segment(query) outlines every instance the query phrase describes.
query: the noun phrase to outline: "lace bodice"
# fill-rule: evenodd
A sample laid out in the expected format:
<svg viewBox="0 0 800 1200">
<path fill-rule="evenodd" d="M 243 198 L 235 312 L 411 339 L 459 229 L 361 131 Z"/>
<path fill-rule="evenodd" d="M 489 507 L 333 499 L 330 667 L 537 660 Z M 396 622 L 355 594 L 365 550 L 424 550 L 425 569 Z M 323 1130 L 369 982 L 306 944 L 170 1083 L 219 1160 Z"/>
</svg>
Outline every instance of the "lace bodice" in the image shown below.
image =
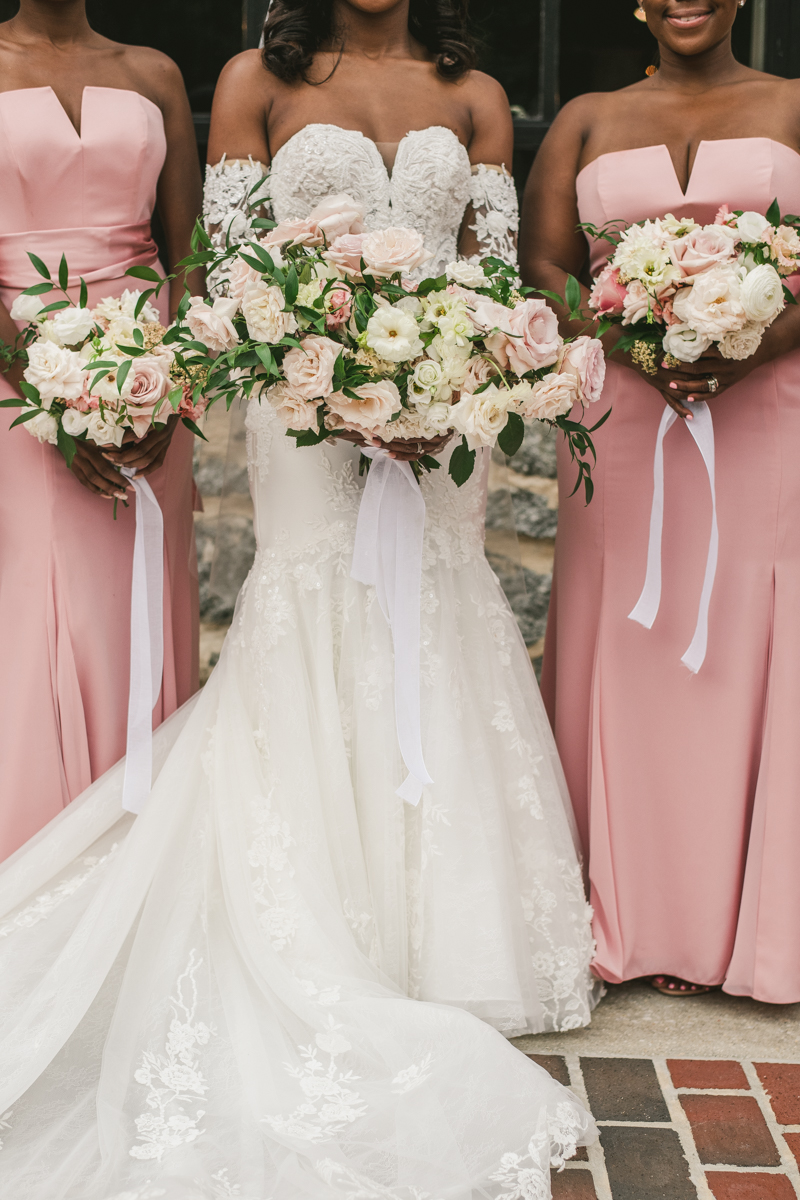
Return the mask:
<svg viewBox="0 0 800 1200">
<path fill-rule="evenodd" d="M 481 256 L 492 253 L 516 264 L 517 200 L 512 177 L 496 168 L 471 164 L 465 147 L 450 129 L 437 125 L 408 133 L 399 144 L 392 171 L 388 171 L 377 145 L 360 132 L 329 124 L 310 124 L 287 141 L 275 154 L 264 188 L 253 193 L 262 173 L 258 163 L 223 162 L 207 169 L 204 213 L 207 227 L 216 232 L 221 246 L 229 233 L 233 240 L 248 236 L 247 212 L 255 195 L 263 199 L 275 221 L 305 217 L 325 196 L 347 192 L 365 208 L 367 230 L 399 226 L 411 227 L 421 234 L 434 259 L 425 266 L 426 274 L 437 273 L 458 257 L 458 241 L 465 212 L 471 203 L 470 226 L 477 236 Z"/>
</svg>

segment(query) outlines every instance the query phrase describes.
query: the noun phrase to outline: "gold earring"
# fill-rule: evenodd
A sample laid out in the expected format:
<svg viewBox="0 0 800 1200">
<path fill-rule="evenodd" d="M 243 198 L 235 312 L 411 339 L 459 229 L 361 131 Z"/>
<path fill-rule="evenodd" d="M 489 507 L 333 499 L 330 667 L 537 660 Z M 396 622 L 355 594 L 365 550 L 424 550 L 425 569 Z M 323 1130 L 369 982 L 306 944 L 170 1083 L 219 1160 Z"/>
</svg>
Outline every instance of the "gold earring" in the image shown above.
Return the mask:
<svg viewBox="0 0 800 1200">
<path fill-rule="evenodd" d="M 634 10 L 634 16 L 638 21 L 647 22 L 646 14 L 643 8 L 640 3 L 639 7 Z"/>
</svg>

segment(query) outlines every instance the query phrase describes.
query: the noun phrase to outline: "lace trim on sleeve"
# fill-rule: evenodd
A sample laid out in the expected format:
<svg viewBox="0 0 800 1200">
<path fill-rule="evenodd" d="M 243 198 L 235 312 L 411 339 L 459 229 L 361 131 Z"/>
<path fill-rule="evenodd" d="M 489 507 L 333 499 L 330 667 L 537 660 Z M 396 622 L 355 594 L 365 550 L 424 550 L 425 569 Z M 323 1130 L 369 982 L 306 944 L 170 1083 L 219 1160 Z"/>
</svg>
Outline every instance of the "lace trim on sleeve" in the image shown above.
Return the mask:
<svg viewBox="0 0 800 1200">
<path fill-rule="evenodd" d="M 472 169 L 470 201 L 474 222 L 467 227 L 475 233 L 478 244 L 478 253 L 468 257 L 466 261 L 477 263 L 488 256 L 498 257 L 514 267 L 518 266 L 517 249 L 517 236 L 519 225 L 519 212 L 518 199 L 513 177 L 502 167 L 485 164 L 476 164 Z"/>
<path fill-rule="evenodd" d="M 264 165 L 252 159 L 229 159 L 224 155 L 218 164 L 207 166 L 203 202 L 203 223 L 215 250 L 222 253 L 233 243 L 239 243 L 255 236 L 251 221 L 260 213 L 266 213 L 269 207 L 266 172 Z M 209 273 L 207 284 L 211 296 L 225 293 L 225 276 L 220 274 L 221 269 Z"/>
</svg>

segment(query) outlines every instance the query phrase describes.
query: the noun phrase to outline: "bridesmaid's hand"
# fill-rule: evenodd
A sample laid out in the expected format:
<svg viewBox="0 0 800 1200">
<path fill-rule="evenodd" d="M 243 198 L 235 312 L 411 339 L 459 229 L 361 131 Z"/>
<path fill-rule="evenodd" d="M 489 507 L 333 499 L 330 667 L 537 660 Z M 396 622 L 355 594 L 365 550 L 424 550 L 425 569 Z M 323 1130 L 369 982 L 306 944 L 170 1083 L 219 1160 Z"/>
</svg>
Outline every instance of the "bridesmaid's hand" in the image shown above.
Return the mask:
<svg viewBox="0 0 800 1200">
<path fill-rule="evenodd" d="M 127 499 L 127 482 L 106 458 L 107 448 L 99 446 L 90 441 L 78 439 L 76 443 L 76 452 L 70 469 L 81 484 L 93 493 L 108 499 Z"/>
<path fill-rule="evenodd" d="M 641 367 L 633 362 L 628 354 L 612 351 L 608 356 L 633 371 L 660 394 L 663 400 L 683 419 L 692 419 L 691 408 L 685 401 L 686 394 L 673 386 L 677 377 L 675 372 L 669 371 L 659 364 L 656 375 L 648 373 Z M 695 379 L 698 371 L 697 365 L 687 364 L 681 364 L 691 368 Z"/>
<path fill-rule="evenodd" d="M 173 414 L 164 425 L 155 426 L 143 439 L 136 440 L 132 433 L 126 433 L 122 446 L 118 448 L 104 448 L 103 454 L 109 463 L 135 469 L 138 478 L 145 477 L 157 470 L 162 466 L 180 417 Z"/>
<path fill-rule="evenodd" d="M 675 401 L 690 403 L 697 400 L 705 400 L 718 396 L 742 380 L 771 357 L 759 347 L 755 354 L 745 359 L 736 360 L 723 357 L 716 346 L 712 346 L 696 363 L 680 363 L 673 367 L 663 368 L 663 372 L 671 377 L 667 388 Z"/>
</svg>

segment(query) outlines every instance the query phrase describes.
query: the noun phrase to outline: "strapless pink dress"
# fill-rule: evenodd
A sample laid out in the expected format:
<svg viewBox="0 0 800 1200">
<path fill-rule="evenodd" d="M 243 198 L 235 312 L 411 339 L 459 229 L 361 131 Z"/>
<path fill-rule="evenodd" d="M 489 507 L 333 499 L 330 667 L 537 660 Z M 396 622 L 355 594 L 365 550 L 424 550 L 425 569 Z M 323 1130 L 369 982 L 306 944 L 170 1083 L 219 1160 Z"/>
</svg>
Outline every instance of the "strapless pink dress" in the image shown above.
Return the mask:
<svg viewBox="0 0 800 1200">
<path fill-rule="evenodd" d="M 769 1002 L 800 1002 L 800 351 L 755 371 L 734 389 L 710 402 L 716 437 L 719 562 L 710 610 L 707 658 L 696 677 L 680 661 L 694 633 L 708 549 L 711 515 L 710 488 L 700 453 L 681 421 L 666 435 L 662 599 L 652 631 L 627 619 L 644 585 L 657 429 L 664 409 L 660 395 L 625 366 L 610 364 L 600 410 L 612 406 L 612 416 L 597 436 L 596 493 L 589 507 L 573 496 L 574 468 L 564 453 L 559 464 L 561 502 L 543 687 L 588 859 L 600 975 L 612 982 L 663 972 Z M 764 212 L 776 196 L 784 212 L 800 212 L 800 154 L 767 138 L 701 142 L 685 197 L 664 145 L 602 155 L 578 174 L 577 191 L 581 220 L 600 225 L 611 219 L 630 221 L 672 213 L 711 223 L 719 206 Z M 603 243 L 591 247 L 595 271 L 609 251 Z"/>
<path fill-rule="evenodd" d="M 22 428 L 9 429 L 18 410 L 0 408 L 0 619 L 2 670 L 0 677 L 0 860 L 14 851 L 124 754 L 126 734 L 131 573 L 135 517 L 133 504 L 113 521 L 112 504 L 84 489 L 52 446 L 41 445 Z M 137 284 L 123 274 L 133 264 L 158 265 L 149 223 L 166 148 L 161 112 L 153 103 L 133 91 L 87 86 L 83 96 L 80 137 L 50 87 L 0 92 L 0 297 L 9 309 L 19 291 L 39 280 L 25 252 L 34 251 L 55 271 L 65 251 L 74 284 L 81 274 L 89 285 L 90 305 Z M 158 724 L 197 689 L 198 599 L 193 525 L 192 434 L 180 426 L 162 468 L 149 478 L 165 516 L 165 662 L 162 692 L 153 716 Z M 0 376 L 0 398 L 13 394 Z"/>
</svg>

